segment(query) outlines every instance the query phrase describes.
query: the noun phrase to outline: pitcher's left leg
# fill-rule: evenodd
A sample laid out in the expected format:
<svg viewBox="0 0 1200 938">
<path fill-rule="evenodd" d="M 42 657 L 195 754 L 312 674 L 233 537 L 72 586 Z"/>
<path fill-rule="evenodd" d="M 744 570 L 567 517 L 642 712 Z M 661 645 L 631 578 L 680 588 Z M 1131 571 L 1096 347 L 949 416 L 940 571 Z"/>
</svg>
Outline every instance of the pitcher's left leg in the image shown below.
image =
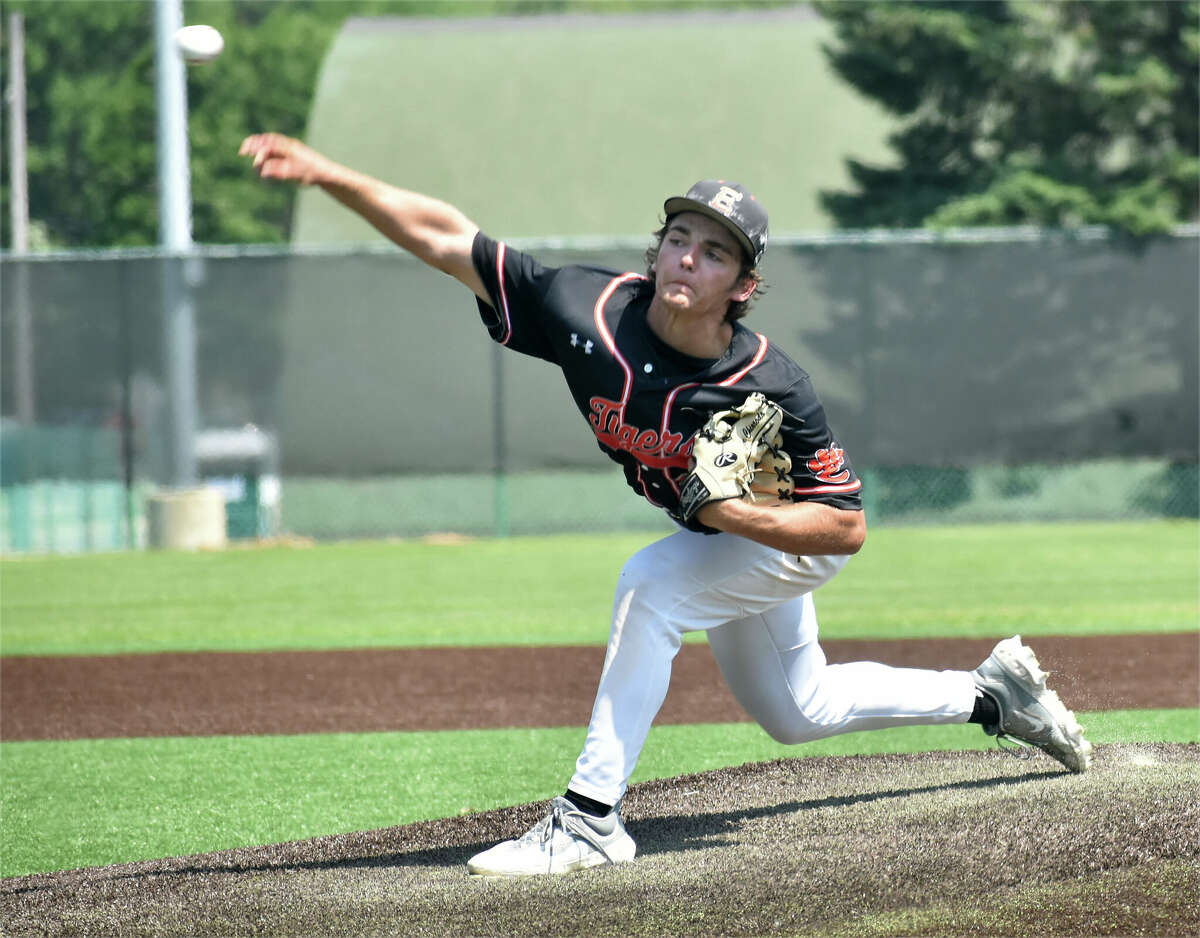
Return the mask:
<svg viewBox="0 0 1200 938">
<path fill-rule="evenodd" d="M 972 713 L 977 690 L 969 672 L 897 668 L 873 662 L 829 665 L 818 642 L 817 618 L 811 593 L 776 607 L 708 631 L 707 636 L 725 681 L 739 702 L 776 741 L 793 744 L 850 732 L 910 725 L 928 725 L 966 722 Z"/>
</svg>

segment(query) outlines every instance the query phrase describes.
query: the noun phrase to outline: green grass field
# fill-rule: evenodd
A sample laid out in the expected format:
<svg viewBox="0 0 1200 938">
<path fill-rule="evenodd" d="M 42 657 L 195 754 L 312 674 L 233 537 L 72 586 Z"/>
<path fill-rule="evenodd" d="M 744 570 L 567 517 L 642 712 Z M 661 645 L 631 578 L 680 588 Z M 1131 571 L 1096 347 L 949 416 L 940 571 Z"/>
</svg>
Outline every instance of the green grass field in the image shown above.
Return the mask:
<svg viewBox="0 0 1200 938">
<path fill-rule="evenodd" d="M 140 553 L 16 559 L 0 562 L 0 650 L 7 655 L 443 645 L 602 644 L 606 637 L 611 585 L 625 557 L 650 538 L 646 534 L 482 540 L 448 545 L 372 542 L 195 553 Z M 0 873 L 4 876 L 206 851 L 392 825 L 549 797 L 563 786 L 583 737 L 581 726 L 533 730 L 0 743 Z M 1195 522 L 879 529 L 861 555 L 820 595 L 823 630 L 829 637 L 983 636 L 1185 631 L 1197 628 L 1199 529 Z M 752 724 L 655 727 L 634 781 L 787 756 L 974 748 L 991 745 L 974 727 L 942 727 L 850 735 L 797 748 L 777 746 Z M 1082 717 L 1095 743 L 1200 740 L 1197 710 L 1090 713 Z"/>
<path fill-rule="evenodd" d="M 139 652 L 485 645 L 605 644 L 613 586 L 624 559 L 657 535 L 643 534 L 572 535 L 467 541 L 436 546 L 416 541 L 364 542 L 197 553 L 125 553 L 16 559 L 4 561 L 0 652 L 6 655 L 98 654 Z M 1182 631 L 1197 628 L 1200 544 L 1195 521 L 881 528 L 870 533 L 866 547 L 818 597 L 823 635 L 839 638 L 982 636 Z"/>
</svg>

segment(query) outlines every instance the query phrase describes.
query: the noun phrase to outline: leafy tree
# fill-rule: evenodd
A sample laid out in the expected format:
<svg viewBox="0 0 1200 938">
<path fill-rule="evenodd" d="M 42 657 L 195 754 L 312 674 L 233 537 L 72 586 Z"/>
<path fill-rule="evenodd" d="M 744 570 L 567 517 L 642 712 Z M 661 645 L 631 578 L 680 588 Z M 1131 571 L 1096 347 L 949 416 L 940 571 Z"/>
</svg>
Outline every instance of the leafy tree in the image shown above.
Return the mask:
<svg viewBox="0 0 1200 938">
<path fill-rule="evenodd" d="M 950 0 L 946 2 L 842 2 L 817 0 L 817 9 L 834 26 L 836 41 L 825 49 L 834 70 L 852 85 L 902 119 L 902 126 L 888 140 L 897 157 L 894 166 L 873 166 L 853 159 L 846 161 L 855 191 L 823 192 L 822 203 L 843 227 L 898 227 L 1033 224 L 1060 226 L 1104 224 L 1142 236 L 1197 217 L 1200 171 L 1197 77 L 1200 72 L 1200 2 L 1168 0 L 1078 0 L 1050 3 L 1019 0 Z"/>
</svg>

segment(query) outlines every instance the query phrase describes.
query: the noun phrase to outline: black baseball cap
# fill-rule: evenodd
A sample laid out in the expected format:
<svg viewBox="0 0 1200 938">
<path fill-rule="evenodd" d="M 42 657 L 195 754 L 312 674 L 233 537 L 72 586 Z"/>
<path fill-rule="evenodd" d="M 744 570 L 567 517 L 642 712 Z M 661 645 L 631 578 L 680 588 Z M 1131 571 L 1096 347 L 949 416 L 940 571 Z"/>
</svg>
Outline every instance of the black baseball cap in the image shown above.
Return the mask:
<svg viewBox="0 0 1200 938">
<path fill-rule="evenodd" d="M 683 212 L 696 212 L 710 217 L 724 225 L 735 237 L 755 267 L 760 263 L 768 241 L 768 217 L 765 209 L 743 185 L 722 180 L 704 180 L 694 184 L 685 195 L 668 198 L 663 206 L 667 218 Z"/>
</svg>

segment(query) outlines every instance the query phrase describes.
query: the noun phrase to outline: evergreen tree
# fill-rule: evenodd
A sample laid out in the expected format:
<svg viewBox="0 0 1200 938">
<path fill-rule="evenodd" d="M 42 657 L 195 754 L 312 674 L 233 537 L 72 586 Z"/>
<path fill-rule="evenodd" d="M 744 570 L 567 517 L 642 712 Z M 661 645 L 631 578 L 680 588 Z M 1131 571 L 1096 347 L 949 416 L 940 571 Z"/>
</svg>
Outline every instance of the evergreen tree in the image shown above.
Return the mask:
<svg viewBox="0 0 1200 938">
<path fill-rule="evenodd" d="M 1105 224 L 1142 236 L 1197 217 L 1200 171 L 1197 76 L 1200 72 L 1200 4 L 1194 0 L 1078 0 L 1050 3 L 1009 0 L 948 0 L 944 2 L 842 2 L 819 0 L 816 7 L 834 26 L 836 40 L 825 50 L 836 73 L 903 121 L 889 142 L 897 158 L 892 166 L 872 166 L 853 159 L 846 161 L 855 190 L 822 193 L 822 202 L 842 228 L 1034 224 L 1058 226 Z"/>
</svg>

